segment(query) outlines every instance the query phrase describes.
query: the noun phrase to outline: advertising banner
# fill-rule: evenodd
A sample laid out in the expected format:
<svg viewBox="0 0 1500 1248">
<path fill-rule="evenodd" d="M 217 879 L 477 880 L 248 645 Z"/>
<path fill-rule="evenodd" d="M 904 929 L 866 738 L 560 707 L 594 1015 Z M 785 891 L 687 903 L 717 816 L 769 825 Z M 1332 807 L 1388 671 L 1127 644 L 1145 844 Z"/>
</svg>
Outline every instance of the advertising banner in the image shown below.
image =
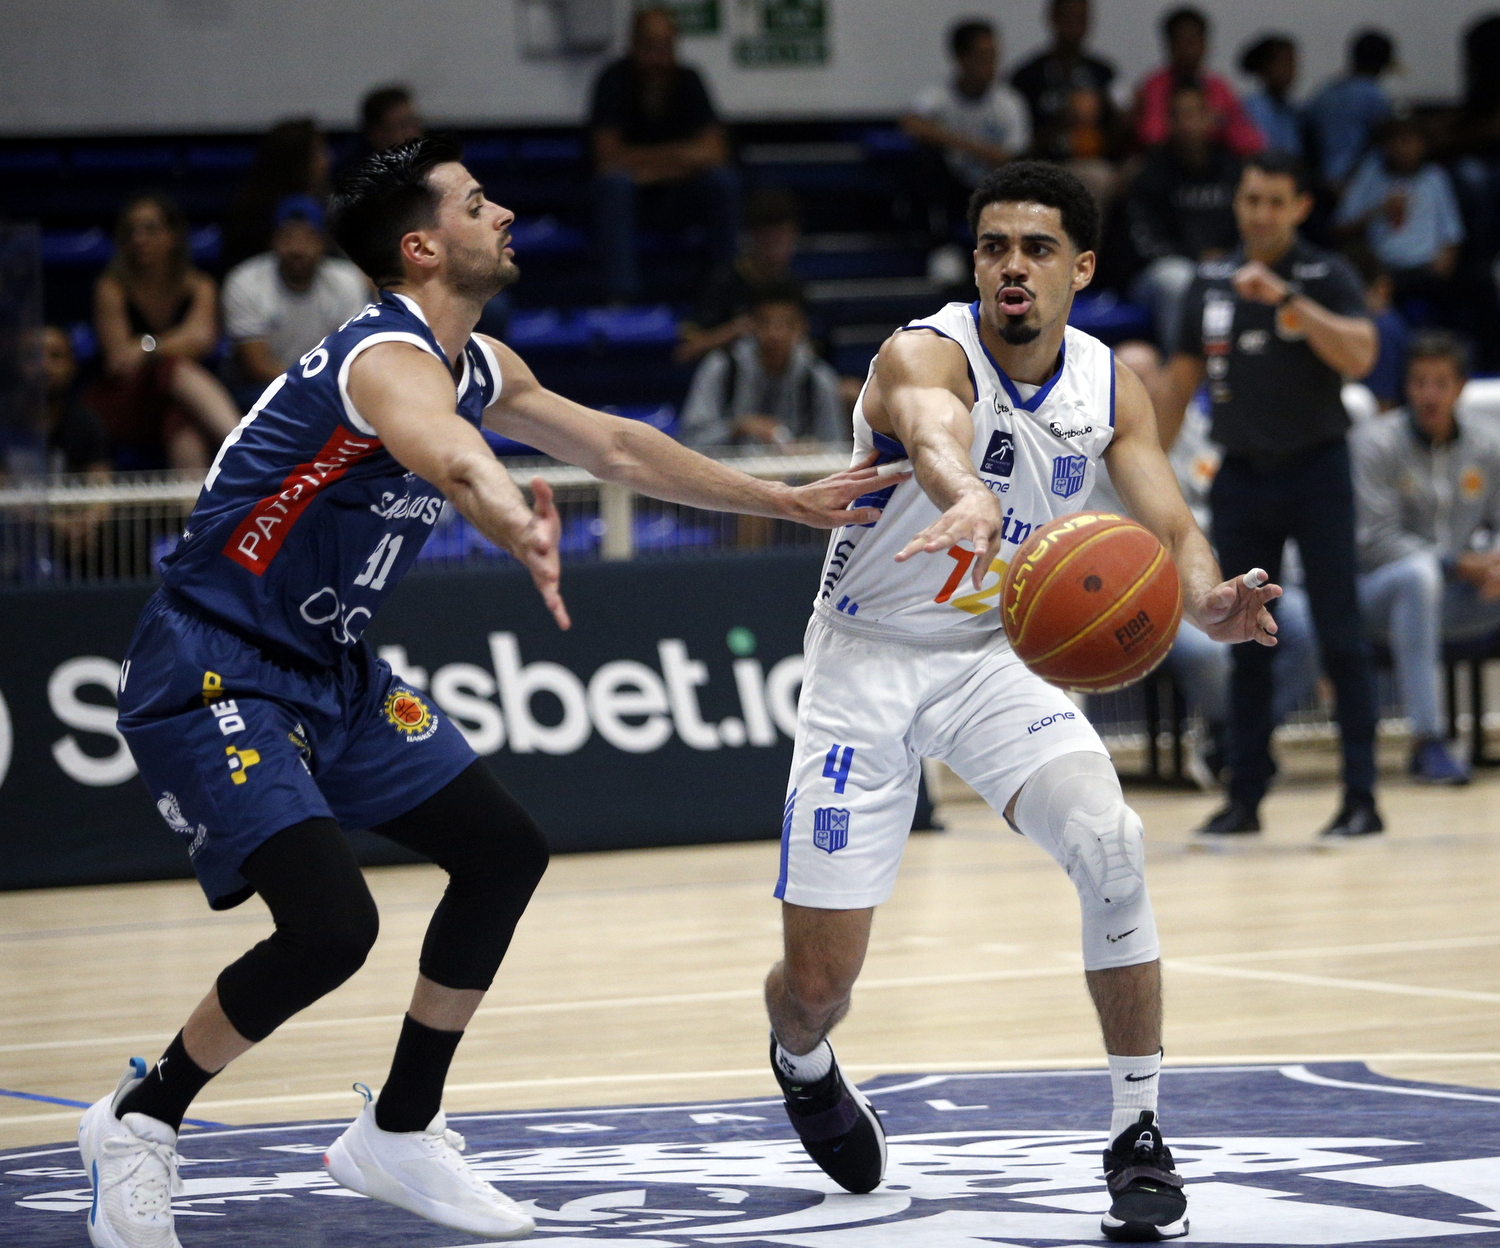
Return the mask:
<svg viewBox="0 0 1500 1248">
<path fill-rule="evenodd" d="M 574 851 L 769 838 L 779 834 L 802 669 L 802 636 L 821 564 L 819 552 L 791 552 L 566 566 L 563 587 L 575 626 L 565 634 L 556 628 L 525 573 L 512 567 L 411 573 L 366 636 L 402 678 L 445 710 L 510 791 L 538 819 L 555 851 Z M 115 695 L 121 661 L 150 586 L 10 590 L 1 595 L 10 644 L 0 649 L 0 793 L 10 817 L 0 824 L 0 889 L 188 875 L 186 850 L 162 820 L 115 725 Z M 405 850 L 351 828 L 362 862 L 411 861 Z M 917 826 L 929 826 L 931 810 L 923 799 Z"/>
</svg>

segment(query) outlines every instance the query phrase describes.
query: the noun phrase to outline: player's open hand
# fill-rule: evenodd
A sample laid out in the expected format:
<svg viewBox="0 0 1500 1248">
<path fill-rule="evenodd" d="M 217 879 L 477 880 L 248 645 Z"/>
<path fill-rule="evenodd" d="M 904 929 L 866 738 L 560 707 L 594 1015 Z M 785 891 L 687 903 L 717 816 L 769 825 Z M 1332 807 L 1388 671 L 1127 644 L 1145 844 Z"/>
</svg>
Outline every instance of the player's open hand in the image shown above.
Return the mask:
<svg viewBox="0 0 1500 1248">
<path fill-rule="evenodd" d="M 811 527 L 832 529 L 848 525 L 872 524 L 880 518 L 881 510 L 876 507 L 851 507 L 858 498 L 900 484 L 912 475 L 905 461 L 876 467 L 878 452 L 872 451 L 862 462 L 842 471 L 799 487 L 789 489 L 786 517 Z"/>
<path fill-rule="evenodd" d="M 894 559 L 901 563 L 920 553 L 944 552 L 961 543 L 968 543 L 975 553 L 972 576 L 976 590 L 981 588 L 1001 545 L 1004 520 L 997 501 L 989 490 L 981 485 L 965 491 L 959 499 L 932 524 L 915 536 Z"/>
<path fill-rule="evenodd" d="M 541 477 L 534 477 L 531 483 L 534 499 L 531 519 L 515 536 L 510 545 L 511 552 L 531 573 L 535 586 L 560 629 L 567 630 L 572 624 L 560 592 L 560 559 L 558 546 L 561 526 L 551 487 Z"/>
<path fill-rule="evenodd" d="M 1265 646 L 1275 646 L 1277 626 L 1265 604 L 1283 593 L 1280 586 L 1267 583 L 1268 577 L 1264 570 L 1256 568 L 1239 577 L 1223 582 L 1204 595 L 1195 614 L 1195 622 L 1214 640 L 1235 643 L 1253 640 Z"/>
</svg>

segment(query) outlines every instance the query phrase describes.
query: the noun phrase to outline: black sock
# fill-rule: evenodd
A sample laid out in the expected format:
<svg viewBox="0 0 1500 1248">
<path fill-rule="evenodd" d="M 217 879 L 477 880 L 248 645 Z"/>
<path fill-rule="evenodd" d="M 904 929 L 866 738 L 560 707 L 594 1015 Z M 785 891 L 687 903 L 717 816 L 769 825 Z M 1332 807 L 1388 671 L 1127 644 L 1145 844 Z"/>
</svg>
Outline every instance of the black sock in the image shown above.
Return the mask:
<svg viewBox="0 0 1500 1248">
<path fill-rule="evenodd" d="M 406 1015 L 390 1071 L 378 1100 L 375 1112 L 376 1125 L 383 1130 L 393 1132 L 414 1132 L 424 1130 L 439 1111 L 448 1068 L 464 1032 L 435 1030 Z"/>
<path fill-rule="evenodd" d="M 180 1031 L 158 1062 L 148 1072 L 146 1078 L 123 1098 L 117 1110 L 117 1116 L 122 1118 L 126 1113 L 141 1113 L 164 1123 L 174 1130 L 179 1130 L 184 1116 L 191 1102 L 216 1073 L 203 1071 L 187 1053 Z"/>
</svg>

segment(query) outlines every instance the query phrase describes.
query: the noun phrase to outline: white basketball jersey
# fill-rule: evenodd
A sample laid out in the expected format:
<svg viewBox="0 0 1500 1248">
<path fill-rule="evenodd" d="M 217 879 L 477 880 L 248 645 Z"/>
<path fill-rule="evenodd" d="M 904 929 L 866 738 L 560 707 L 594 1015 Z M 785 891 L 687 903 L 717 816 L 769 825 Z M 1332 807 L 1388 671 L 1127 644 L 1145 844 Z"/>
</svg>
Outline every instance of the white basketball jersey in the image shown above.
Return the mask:
<svg viewBox="0 0 1500 1248">
<path fill-rule="evenodd" d="M 973 552 L 958 546 L 896 564 L 893 557 L 941 514 L 914 478 L 860 500 L 857 505 L 884 507 L 881 518 L 871 526 L 849 526 L 833 531 L 816 606 L 853 631 L 900 637 L 988 633 L 1003 627 L 998 606 L 1003 571 L 1019 545 L 1041 524 L 1079 510 L 1094 488 L 1099 458 L 1114 434 L 1114 363 L 1111 351 L 1096 339 L 1069 326 L 1065 331 L 1060 369 L 1040 387 L 1017 386 L 994 361 L 978 334 L 979 305 L 952 303 L 931 317 L 911 322 L 905 329 L 929 329 L 957 342 L 965 352 L 976 397 L 972 411 L 974 468 L 1000 501 L 1004 519 L 1001 547 L 977 592 L 972 581 Z M 906 449 L 894 439 L 871 430 L 863 414 L 863 392 L 854 412 L 855 463 L 877 449 L 884 464 L 906 459 Z"/>
</svg>

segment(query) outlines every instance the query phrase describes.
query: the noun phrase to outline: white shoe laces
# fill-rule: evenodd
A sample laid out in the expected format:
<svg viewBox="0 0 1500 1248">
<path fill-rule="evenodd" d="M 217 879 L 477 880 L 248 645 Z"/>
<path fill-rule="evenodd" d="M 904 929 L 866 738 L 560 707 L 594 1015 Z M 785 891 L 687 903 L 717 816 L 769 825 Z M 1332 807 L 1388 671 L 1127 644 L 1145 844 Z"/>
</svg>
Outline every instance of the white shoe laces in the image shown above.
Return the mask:
<svg viewBox="0 0 1500 1248">
<path fill-rule="evenodd" d="M 101 1192 L 134 1180 L 131 1195 L 132 1212 L 138 1216 L 150 1217 L 169 1209 L 171 1196 L 183 1194 L 184 1189 L 177 1170 L 177 1158 L 174 1145 L 152 1141 L 132 1134 L 127 1136 L 113 1136 L 102 1141 L 101 1151 L 106 1157 L 125 1158 L 126 1162 L 119 1172 L 101 1177 Z M 149 1164 L 153 1158 L 157 1165 Z"/>
<path fill-rule="evenodd" d="M 501 1202 L 509 1206 L 512 1202 L 488 1182 L 475 1173 L 464 1159 L 458 1155 L 466 1151 L 466 1140 L 461 1134 L 450 1129 L 445 1129 L 441 1132 L 424 1133 L 432 1156 L 463 1181 L 465 1185 L 491 1202 Z"/>
</svg>

